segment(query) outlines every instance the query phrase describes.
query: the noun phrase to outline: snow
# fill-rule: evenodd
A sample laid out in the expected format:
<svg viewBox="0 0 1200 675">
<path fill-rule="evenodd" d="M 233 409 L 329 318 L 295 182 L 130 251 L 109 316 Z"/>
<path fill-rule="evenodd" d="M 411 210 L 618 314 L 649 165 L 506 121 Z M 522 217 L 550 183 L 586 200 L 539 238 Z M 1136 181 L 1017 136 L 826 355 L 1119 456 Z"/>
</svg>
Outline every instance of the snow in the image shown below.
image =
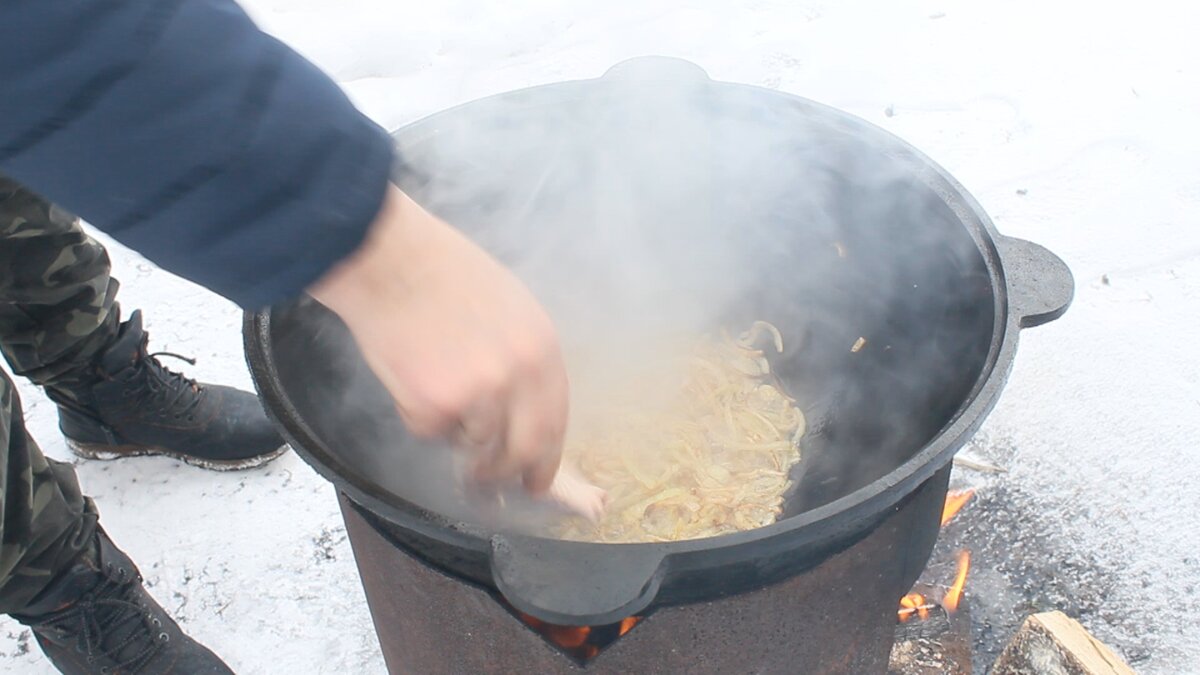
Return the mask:
<svg viewBox="0 0 1200 675">
<path fill-rule="evenodd" d="M 1015 550 L 1067 588 L 1050 599 L 1104 591 L 1101 601 L 1083 607 L 1085 623 L 1148 673 L 1200 672 L 1200 525 L 1200 469 L 1195 441 L 1200 428 L 1200 186 L 1200 44 L 1193 39 L 1200 5 L 1157 0 L 1098 3 L 1033 2 L 727 0 L 578 2 L 523 0 L 499 3 L 350 0 L 252 0 L 246 6 L 259 23 L 326 69 L 363 109 L 389 128 L 482 95 L 552 81 L 596 76 L 621 59 L 652 52 L 691 59 L 717 78 L 774 87 L 840 107 L 893 131 L 940 162 L 976 195 L 1004 233 L 1037 241 L 1064 257 L 1077 275 L 1077 301 L 1064 320 L 1026 333 L 1005 395 L 973 448 L 1011 469 L 1001 478 L 960 477 L 980 485 L 998 512 L 1013 514 L 974 558 L 980 593 L 1012 584 L 1001 577 Z M 195 637 L 214 647 L 240 673 L 384 671 L 332 489 L 291 454 L 261 469 L 236 475 L 205 472 L 162 459 L 78 463 L 81 482 L 100 505 L 104 526 L 140 565 L 154 593 Z M 111 246 L 124 309 L 144 308 L 153 346 L 200 357 L 187 371 L 203 379 L 249 386 L 240 350 L 240 314 L 226 302 L 154 268 L 118 245 Z M 0 623 L 0 671 L 51 673 L 23 627 L 4 619 Z M 50 456 L 68 458 L 49 403 L 32 387 L 22 386 L 32 430 Z M 963 527 L 986 528 L 984 503 L 965 511 Z M 1035 558 L 1059 551 L 1063 560 Z"/>
</svg>

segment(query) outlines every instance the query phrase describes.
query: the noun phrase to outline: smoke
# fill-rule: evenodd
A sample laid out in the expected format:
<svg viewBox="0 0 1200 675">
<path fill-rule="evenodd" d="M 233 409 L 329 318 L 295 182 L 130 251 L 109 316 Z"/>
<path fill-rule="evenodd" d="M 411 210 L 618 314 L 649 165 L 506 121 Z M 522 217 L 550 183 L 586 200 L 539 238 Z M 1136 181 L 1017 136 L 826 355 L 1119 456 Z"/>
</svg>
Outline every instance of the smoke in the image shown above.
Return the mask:
<svg viewBox="0 0 1200 675">
<path fill-rule="evenodd" d="M 793 133 L 766 108 L 747 111 L 758 119 L 726 114 L 704 75 L 665 61 L 643 63 L 594 83 L 566 84 L 547 106 L 536 92 L 479 102 L 471 115 L 446 115 L 444 123 L 427 123 L 432 133 L 401 145 L 403 186 L 424 206 L 462 229 L 514 271 L 528 285 L 554 318 L 567 354 L 578 399 L 597 380 L 651 369 L 664 363 L 663 352 L 714 328 L 762 282 L 760 250 L 774 245 L 755 211 L 764 193 L 795 190 L 774 167 L 783 163 Z M 765 175 L 753 193 L 746 192 L 738 176 Z M 575 405 L 577 414 L 587 414 L 588 405 Z"/>
<path fill-rule="evenodd" d="M 916 157 L 815 105 L 749 87 L 714 83 L 680 62 L 661 60 L 630 64 L 600 80 L 553 85 L 476 102 L 418 123 L 400 134 L 398 182 L 420 204 L 458 227 L 513 270 L 546 306 L 563 340 L 572 386 L 572 425 L 597 415 L 616 389 L 667 365 L 679 344 L 722 327 L 736 332 L 758 318 L 771 321 L 783 331 L 786 350 L 772 365 L 811 420 L 803 477 L 789 513 L 817 505 L 878 478 L 909 456 L 947 422 L 982 366 L 992 322 L 991 286 L 976 242 L 961 225 L 970 215 Z M 423 507 L 466 521 L 480 515 L 454 486 L 445 448 L 408 439 L 343 334 L 319 344 L 357 375 L 329 399 L 328 433 L 367 477 Z M 850 350 L 860 336 L 867 346 L 858 353 Z"/>
</svg>

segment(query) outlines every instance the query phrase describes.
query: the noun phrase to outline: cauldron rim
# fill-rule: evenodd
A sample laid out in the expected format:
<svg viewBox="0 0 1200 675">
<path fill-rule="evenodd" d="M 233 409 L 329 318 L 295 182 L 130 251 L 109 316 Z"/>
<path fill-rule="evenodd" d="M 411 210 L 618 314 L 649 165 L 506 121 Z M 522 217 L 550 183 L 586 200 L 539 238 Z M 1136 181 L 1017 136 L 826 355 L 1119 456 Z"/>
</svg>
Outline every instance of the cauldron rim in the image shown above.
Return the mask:
<svg viewBox="0 0 1200 675">
<path fill-rule="evenodd" d="M 942 167 L 895 135 L 853 115 L 798 96 L 748 85 L 720 82 L 713 86 L 767 93 L 802 106 L 829 122 L 865 136 L 889 150 L 904 153 L 920 168 L 920 179 L 943 199 L 978 247 L 992 285 L 994 314 L 991 346 L 977 379 L 955 415 L 914 455 L 877 480 L 832 501 L 762 528 L 714 537 L 675 542 L 618 544 L 571 542 L 536 537 L 494 534 L 487 538 L 460 529 L 447 527 L 420 515 L 421 510 L 399 496 L 349 478 L 336 454 L 308 427 L 280 384 L 271 343 L 271 309 L 245 313 L 244 326 L 245 352 L 253 379 L 267 410 L 299 455 L 355 502 L 391 524 L 448 546 L 491 557 L 496 585 L 517 608 L 553 622 L 555 613 L 534 603 L 523 606 L 520 589 L 505 589 L 503 570 L 496 569 L 496 551 L 517 549 L 526 553 L 519 559 L 528 563 L 552 552 L 588 560 L 601 551 L 621 558 L 626 568 L 644 566 L 652 575 L 629 602 L 609 612 L 617 619 L 634 613 L 652 601 L 669 557 L 672 570 L 718 567 L 763 555 L 767 550 L 791 550 L 850 538 L 868 528 L 950 463 L 956 451 L 976 432 L 999 398 L 1015 356 L 1020 330 L 1054 320 L 1064 313 L 1072 300 L 1074 284 L 1069 268 L 1058 257 L 1038 245 L 1001 235 L 977 201 Z M 547 88 L 594 83 L 597 79 L 548 84 L 499 94 L 455 106 L 393 131 L 394 139 L 434 127 L 437 121 L 466 107 Z M 595 615 L 589 623 L 601 623 Z"/>
</svg>

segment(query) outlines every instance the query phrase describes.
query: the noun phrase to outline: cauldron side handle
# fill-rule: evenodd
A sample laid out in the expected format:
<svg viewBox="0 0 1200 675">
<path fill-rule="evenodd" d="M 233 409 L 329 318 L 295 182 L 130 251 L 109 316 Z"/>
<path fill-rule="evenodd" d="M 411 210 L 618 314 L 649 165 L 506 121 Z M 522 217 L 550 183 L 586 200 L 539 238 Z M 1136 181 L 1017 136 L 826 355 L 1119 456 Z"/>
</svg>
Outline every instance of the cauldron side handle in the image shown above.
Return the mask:
<svg viewBox="0 0 1200 675">
<path fill-rule="evenodd" d="M 1075 286 L 1072 272 L 1065 262 L 1055 254 L 1038 244 L 1017 238 L 1003 237 L 997 242 L 1008 286 L 1010 313 L 1018 317 L 1020 329 L 1031 328 L 1059 319 L 1067 310 L 1073 299 Z"/>
<path fill-rule="evenodd" d="M 705 83 L 710 81 L 708 74 L 701 66 L 681 58 L 655 55 L 649 55 L 630 58 L 620 62 L 609 68 L 601 79 L 611 81 L 621 81 L 670 84 L 675 83 Z"/>
<path fill-rule="evenodd" d="M 666 571 L 663 553 L 653 544 L 612 544 L 604 545 L 533 538 L 516 535 L 494 535 L 491 542 L 491 567 L 495 586 L 514 608 L 548 622 L 560 625 L 607 625 L 639 613 L 654 601 Z M 606 555 L 598 555 L 598 549 L 606 546 Z"/>
</svg>

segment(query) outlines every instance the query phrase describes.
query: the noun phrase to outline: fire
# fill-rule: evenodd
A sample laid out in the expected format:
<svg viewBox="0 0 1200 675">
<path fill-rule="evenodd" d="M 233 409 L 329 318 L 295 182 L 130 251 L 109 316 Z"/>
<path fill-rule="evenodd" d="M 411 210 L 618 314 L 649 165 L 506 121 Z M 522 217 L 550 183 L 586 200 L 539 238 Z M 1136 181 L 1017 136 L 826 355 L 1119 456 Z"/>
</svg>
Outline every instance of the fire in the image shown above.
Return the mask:
<svg viewBox="0 0 1200 675">
<path fill-rule="evenodd" d="M 923 621 L 928 618 L 929 612 L 935 605 L 931 604 L 921 593 L 910 593 L 900 600 L 901 607 L 898 613 L 899 620 L 902 622 L 908 621 L 915 616 Z"/>
<path fill-rule="evenodd" d="M 590 626 L 556 626 L 546 625 L 545 632 L 552 641 L 563 648 L 574 649 L 584 646 L 591 631 Z"/>
<path fill-rule="evenodd" d="M 606 626 L 573 626 L 550 624 L 528 614 L 517 612 L 518 618 L 552 644 L 566 652 L 584 661 L 594 658 L 600 651 L 614 640 L 625 635 L 644 618 L 640 616 L 626 617 L 617 623 Z"/>
<path fill-rule="evenodd" d="M 964 586 L 969 572 L 971 555 L 969 551 L 964 550 L 959 553 L 957 574 L 954 582 L 948 590 L 942 601 L 942 605 L 950 612 L 956 611 L 960 603 Z"/>
<path fill-rule="evenodd" d="M 965 490 L 956 490 L 948 492 L 943 511 L 941 521 L 941 526 L 945 526 L 970 500 L 974 495 L 974 490 L 969 489 Z"/>
<path fill-rule="evenodd" d="M 957 610 L 961 601 L 970 565 L 970 552 L 965 550 L 959 553 L 957 573 L 954 583 L 949 587 L 940 604 L 949 613 Z M 919 593 L 910 593 L 901 599 L 898 613 L 899 621 L 904 622 L 917 618 L 923 620 L 928 618 L 930 611 L 939 605 Z M 946 526 L 972 498 L 976 492 L 971 489 L 950 491 L 947 495 L 943 509 L 940 526 Z"/>
</svg>

